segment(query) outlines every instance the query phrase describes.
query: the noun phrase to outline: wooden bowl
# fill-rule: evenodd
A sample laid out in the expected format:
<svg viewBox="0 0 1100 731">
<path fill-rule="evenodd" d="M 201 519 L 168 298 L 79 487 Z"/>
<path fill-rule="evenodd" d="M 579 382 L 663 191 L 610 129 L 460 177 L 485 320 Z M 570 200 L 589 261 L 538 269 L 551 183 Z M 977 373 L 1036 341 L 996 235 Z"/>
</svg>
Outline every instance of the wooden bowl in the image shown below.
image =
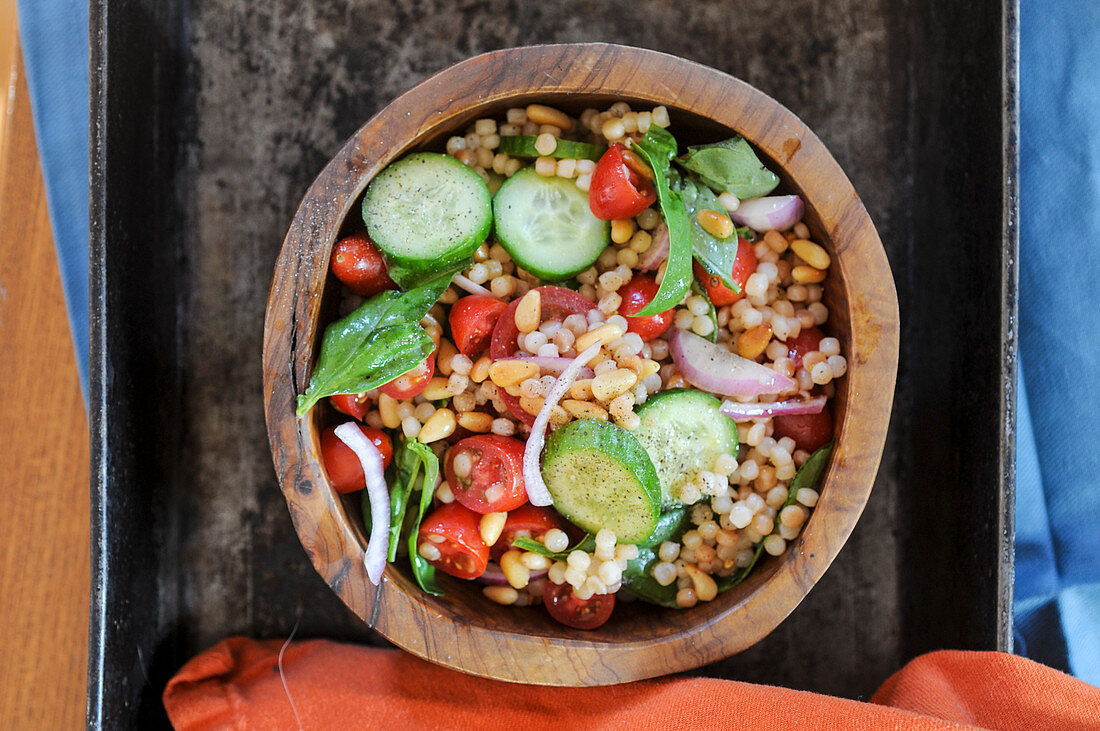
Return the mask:
<svg viewBox="0 0 1100 731">
<path fill-rule="evenodd" d="M 710 68 L 661 53 L 604 43 L 515 48 L 481 55 L 444 70 L 399 97 L 368 121 L 340 150 L 310 187 L 297 211 L 278 258 L 266 314 L 263 354 L 266 418 L 276 471 L 298 535 L 318 572 L 354 613 L 387 638 L 415 655 L 473 674 L 516 682 L 575 686 L 619 683 L 694 668 L 741 651 L 769 634 L 798 604 L 831 563 L 850 534 L 869 497 L 886 436 L 897 369 L 899 324 L 897 298 L 888 262 L 875 229 L 848 179 L 817 137 L 785 107 L 745 83 Z M 541 609 L 500 607 L 482 596 L 476 583 L 441 578 L 446 597 L 423 594 L 403 569 L 389 565 L 378 588 L 368 582 L 362 562 L 366 539 L 357 501 L 340 497 L 330 486 L 319 458 L 320 408 L 300 419 L 295 417 L 295 397 L 306 388 L 323 323 L 334 317 L 337 283 L 328 275 L 330 251 L 337 237 L 358 214 L 360 197 L 371 178 L 390 162 L 414 149 L 440 148 L 446 137 L 482 116 L 503 114 L 506 108 L 539 100 L 574 111 L 620 99 L 648 106 L 667 105 L 680 144 L 716 140 L 734 130 L 752 142 L 782 179 L 783 189 L 800 194 L 806 203 L 805 222 L 834 256 L 825 296 L 831 312 L 830 331 L 840 339 L 850 366 L 833 403 L 839 435 L 818 504 L 801 535 L 782 556 L 762 561 L 744 583 L 690 610 L 668 610 L 637 602 L 620 608 L 606 625 L 595 631 L 577 631 L 557 624 Z"/>
</svg>

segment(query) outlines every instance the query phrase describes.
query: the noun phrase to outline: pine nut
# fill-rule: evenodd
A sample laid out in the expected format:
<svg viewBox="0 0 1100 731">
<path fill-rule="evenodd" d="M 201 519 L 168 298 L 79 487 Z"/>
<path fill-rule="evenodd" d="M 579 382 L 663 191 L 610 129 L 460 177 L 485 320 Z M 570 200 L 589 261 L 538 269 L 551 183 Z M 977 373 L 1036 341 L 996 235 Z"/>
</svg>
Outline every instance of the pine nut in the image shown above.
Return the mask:
<svg viewBox="0 0 1100 731">
<path fill-rule="evenodd" d="M 541 397 L 533 397 L 535 398 L 521 396 L 519 400 L 521 408 L 529 414 L 534 415 L 538 415 L 542 408 L 545 402 L 545 399 Z"/>
<path fill-rule="evenodd" d="M 449 339 L 445 338 L 441 338 L 437 353 L 437 369 L 442 376 L 450 376 L 453 372 L 451 365 L 454 356 L 458 353 L 457 349 Z"/>
<path fill-rule="evenodd" d="M 572 399 L 567 399 L 562 402 L 562 407 L 571 415 L 577 419 L 584 419 L 589 418 L 598 419 L 604 421 L 608 420 L 608 412 L 602 407 L 594 403 Z"/>
<path fill-rule="evenodd" d="M 520 559 L 527 568 L 532 571 L 537 571 L 548 570 L 552 562 L 551 559 L 541 554 L 532 552 L 526 552 L 521 555 Z"/>
<path fill-rule="evenodd" d="M 583 334 L 576 338 L 574 346 L 578 353 L 582 352 L 595 342 L 600 341 L 604 343 L 609 343 L 616 340 L 624 335 L 624 328 L 612 323 L 607 323 L 591 331 Z"/>
<path fill-rule="evenodd" d="M 488 376 L 491 363 L 489 356 L 485 355 L 478 359 L 474 364 L 470 372 L 470 378 L 476 383 L 483 383 Z"/>
<path fill-rule="evenodd" d="M 607 402 L 631 390 L 638 381 L 638 375 L 627 369 L 618 369 L 596 376 L 593 380 L 591 388 L 594 397 L 601 402 Z"/>
<path fill-rule="evenodd" d="M 487 413 L 472 411 L 466 411 L 458 415 L 457 420 L 457 424 L 470 431 L 476 433 L 488 433 L 491 429 L 493 420 L 493 416 Z"/>
<path fill-rule="evenodd" d="M 429 401 L 437 401 L 449 398 L 453 395 L 449 389 L 449 379 L 437 376 L 432 378 L 422 393 L 423 397 Z"/>
<path fill-rule="evenodd" d="M 787 239 L 778 231 L 773 229 L 768 231 L 764 235 L 764 242 L 774 251 L 780 254 L 787 250 L 789 243 Z"/>
<path fill-rule="evenodd" d="M 516 589 L 520 589 L 526 587 L 530 580 L 530 570 L 523 563 L 521 559 L 522 553 L 518 550 L 512 549 L 503 554 L 500 559 L 500 565 L 505 577 L 511 586 Z"/>
<path fill-rule="evenodd" d="M 701 227 L 708 233 L 718 239 L 723 240 L 730 237 L 734 230 L 733 222 L 726 216 L 711 210 L 700 210 L 697 214 L 697 219 Z"/>
<path fill-rule="evenodd" d="M 624 164 L 640 176 L 648 180 L 654 180 L 655 176 L 653 171 L 650 167 L 642 158 L 632 151 L 628 149 L 623 151 L 622 156 Z"/>
<path fill-rule="evenodd" d="M 503 387 L 516 386 L 530 378 L 537 378 L 539 374 L 539 367 L 533 362 L 511 359 L 503 359 L 492 362 L 488 370 L 490 380 L 498 386 Z"/>
<path fill-rule="evenodd" d="M 501 535 L 507 519 L 507 512 L 494 512 L 483 515 L 479 522 L 479 534 L 486 545 L 493 546 L 497 541 Z"/>
<path fill-rule="evenodd" d="M 426 444 L 448 437 L 455 431 L 456 423 L 454 412 L 447 408 L 441 408 L 436 411 L 421 428 L 418 435 L 419 441 Z"/>
<path fill-rule="evenodd" d="M 541 316 L 541 298 L 538 289 L 531 289 L 520 300 L 514 315 L 515 324 L 521 333 L 528 333 L 535 331 L 539 327 Z"/>
<path fill-rule="evenodd" d="M 818 283 L 824 280 L 826 276 L 826 271 L 805 265 L 801 265 L 794 267 L 791 273 L 793 280 L 801 284 L 814 283 Z"/>
<path fill-rule="evenodd" d="M 650 359 L 645 359 L 642 363 L 641 371 L 639 373 L 639 379 L 643 380 L 656 373 L 660 370 L 660 365 L 657 361 Z"/>
<path fill-rule="evenodd" d="M 483 587 L 482 591 L 485 596 L 496 603 L 504 605 L 514 605 L 519 596 L 518 592 L 510 586 L 497 585 Z"/>
<path fill-rule="evenodd" d="M 562 130 L 569 130 L 572 126 L 572 122 L 568 116 L 559 110 L 540 104 L 531 104 L 526 107 L 526 115 L 528 121 L 540 125 L 551 125 Z"/>
<path fill-rule="evenodd" d="M 398 404 L 397 400 L 381 392 L 379 398 L 379 412 L 383 422 L 383 426 L 390 429 L 396 429 L 400 427 L 402 419 L 397 413 Z"/>
<path fill-rule="evenodd" d="M 739 336 L 737 342 L 738 354 L 742 357 L 752 360 L 764 352 L 772 337 L 773 331 L 771 323 L 763 323 L 745 331 Z"/>
<path fill-rule="evenodd" d="M 684 567 L 692 581 L 695 597 L 700 601 L 711 601 L 717 596 L 717 585 L 712 577 L 690 564 L 685 564 Z"/>
<path fill-rule="evenodd" d="M 591 385 L 593 379 L 577 379 L 569 389 L 569 395 L 574 399 L 584 401 L 592 398 Z"/>
<path fill-rule="evenodd" d="M 790 242 L 790 247 L 793 252 L 813 268 L 820 270 L 828 269 L 831 263 L 831 259 L 828 253 L 819 245 L 811 241 L 803 239 L 797 239 Z"/>
<path fill-rule="evenodd" d="M 621 244 L 625 243 L 630 240 L 634 233 L 635 227 L 633 219 L 614 219 L 611 223 L 611 238 L 614 243 Z"/>
</svg>

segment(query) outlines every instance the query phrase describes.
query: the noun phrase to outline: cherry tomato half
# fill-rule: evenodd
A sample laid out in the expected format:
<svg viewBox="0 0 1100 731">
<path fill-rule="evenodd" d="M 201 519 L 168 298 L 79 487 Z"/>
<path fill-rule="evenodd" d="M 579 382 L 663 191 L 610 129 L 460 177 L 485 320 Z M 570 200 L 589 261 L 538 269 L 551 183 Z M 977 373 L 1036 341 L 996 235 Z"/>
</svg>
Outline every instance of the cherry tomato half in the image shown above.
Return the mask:
<svg viewBox="0 0 1100 731">
<path fill-rule="evenodd" d="M 586 630 L 598 628 L 609 619 L 615 604 L 615 594 L 594 595 L 586 600 L 578 599 L 569 584 L 556 584 L 548 581 L 543 592 L 543 601 L 550 615 L 561 624 L 578 629 Z"/>
<path fill-rule="evenodd" d="M 614 143 L 601 157 L 592 173 L 589 194 L 589 206 L 594 216 L 602 220 L 625 219 L 631 218 L 647 208 L 656 201 L 656 193 L 652 182 L 642 177 L 625 163 L 623 153 L 626 148 L 620 143 Z"/>
<path fill-rule="evenodd" d="M 730 278 L 741 287 L 741 293 L 735 293 L 723 284 L 721 278 L 711 274 L 696 260 L 693 264 L 694 273 L 699 282 L 705 287 L 708 297 L 716 307 L 732 304 L 744 297 L 744 288 L 749 276 L 755 272 L 757 267 L 757 259 L 752 243 L 739 236 L 737 244 L 738 247 Z"/>
<path fill-rule="evenodd" d="M 496 543 L 491 548 L 491 555 L 497 559 L 513 546 L 514 541 L 520 537 L 538 538 L 553 528 L 564 529 L 563 523 L 558 513 L 551 508 L 535 506 L 527 503 L 509 512 L 502 532 Z"/>
<path fill-rule="evenodd" d="M 460 299 L 452 305 L 448 319 L 454 343 L 459 352 L 471 358 L 475 358 L 485 351 L 488 346 L 494 328 L 503 311 L 507 308 L 507 304 L 494 298 L 482 295 L 470 295 Z"/>
<path fill-rule="evenodd" d="M 508 437 L 493 434 L 468 437 L 458 442 L 449 450 L 445 464 L 445 474 L 457 501 L 466 507 L 478 513 L 502 512 L 518 508 L 528 500 L 522 474 L 522 465 L 525 446 L 524 442 Z"/>
<path fill-rule="evenodd" d="M 364 394 L 343 394 L 330 396 L 330 403 L 335 409 L 356 419 L 362 421 L 364 417 L 369 410 L 370 405 L 369 401 Z"/>
<path fill-rule="evenodd" d="M 365 478 L 360 461 L 354 452 L 335 435 L 335 427 L 329 427 L 322 432 L 321 441 L 322 459 L 330 481 L 338 493 L 348 493 L 363 489 L 365 485 Z M 357 425 L 362 434 L 376 446 L 381 454 L 384 469 L 389 466 L 393 455 L 392 441 L 383 431 L 367 426 Z"/>
<path fill-rule="evenodd" d="M 552 285 L 546 285 L 538 288 L 540 294 L 541 316 L 543 320 L 553 319 L 564 320 L 568 315 L 577 314 L 585 315 L 597 306 L 593 302 L 572 290 Z M 517 340 L 519 331 L 515 324 L 514 314 L 521 299 L 517 298 L 511 302 L 501 315 L 493 331 L 490 347 L 490 355 L 493 360 L 514 357 L 519 350 Z M 506 393 L 503 389 L 499 389 L 500 397 L 515 417 L 530 426 L 534 423 L 535 416 L 528 413 L 520 406 L 519 399 Z"/>
<path fill-rule="evenodd" d="M 421 524 L 418 535 L 418 546 L 427 543 L 440 553 L 438 559 L 425 559 L 438 569 L 457 578 L 470 579 L 478 577 L 485 571 L 489 557 L 489 548 L 481 538 L 479 530 L 480 516 L 458 503 L 449 503 L 441 506 L 427 516 Z M 424 549 L 420 555 L 431 554 L 432 549 Z"/>
<path fill-rule="evenodd" d="M 331 268 L 334 274 L 341 282 L 355 293 L 368 298 L 386 289 L 396 289 L 396 285 L 388 276 L 388 267 L 382 255 L 365 234 L 355 234 L 339 241 L 334 248 L 331 260 Z"/>
<path fill-rule="evenodd" d="M 816 327 L 812 326 L 801 330 L 798 336 L 784 341 L 788 348 L 788 356 L 796 369 L 802 367 L 802 360 L 805 355 L 819 349 L 821 340 L 825 337 L 824 333 Z"/>
<path fill-rule="evenodd" d="M 412 370 L 379 387 L 379 391 L 395 399 L 402 400 L 410 399 L 421 393 L 427 386 L 434 375 L 435 369 L 435 352 L 433 351 L 421 364 Z"/>
<path fill-rule="evenodd" d="M 826 444 L 833 438 L 833 421 L 830 410 L 826 408 L 816 414 L 792 415 L 781 415 L 773 418 L 773 437 L 778 440 L 784 437 L 790 437 L 796 443 L 796 448 L 805 450 L 812 453 Z"/>
<path fill-rule="evenodd" d="M 675 313 L 673 308 L 649 317 L 635 317 L 631 316 L 645 307 L 656 295 L 659 288 L 654 275 L 638 273 L 634 275 L 631 281 L 618 290 L 623 300 L 617 312 L 626 318 L 629 331 L 637 333 L 645 342 L 663 335 L 674 323 Z"/>
</svg>

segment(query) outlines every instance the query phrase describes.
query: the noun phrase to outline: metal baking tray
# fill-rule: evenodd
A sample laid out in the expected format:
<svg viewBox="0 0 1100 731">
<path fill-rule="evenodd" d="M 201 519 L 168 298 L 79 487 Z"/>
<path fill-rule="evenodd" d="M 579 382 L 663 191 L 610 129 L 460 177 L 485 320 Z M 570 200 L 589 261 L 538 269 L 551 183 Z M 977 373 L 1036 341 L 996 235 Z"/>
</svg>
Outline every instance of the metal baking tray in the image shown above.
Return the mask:
<svg viewBox="0 0 1100 731">
<path fill-rule="evenodd" d="M 747 0 L 739 3 L 587 3 L 574 0 L 534 8 L 517 2 L 226 0 L 95 0 L 92 4 L 92 380 L 93 570 L 88 711 L 89 727 L 148 728 L 167 724 L 159 699 L 166 680 L 190 657 L 228 635 L 328 637 L 382 645 L 318 578 L 297 540 L 271 465 L 262 409 L 260 349 L 265 301 L 276 254 L 303 191 L 343 141 L 389 99 L 436 70 L 484 50 L 542 42 L 613 41 L 677 54 L 738 76 L 784 103 L 816 131 L 848 174 L 875 221 L 893 267 L 902 311 L 902 353 L 890 434 L 870 503 L 849 542 L 824 578 L 779 629 L 750 650 L 704 669 L 706 674 L 861 698 L 915 654 L 943 647 L 1010 650 L 1016 285 L 1016 9 L 1013 1 L 884 3 Z"/>
</svg>

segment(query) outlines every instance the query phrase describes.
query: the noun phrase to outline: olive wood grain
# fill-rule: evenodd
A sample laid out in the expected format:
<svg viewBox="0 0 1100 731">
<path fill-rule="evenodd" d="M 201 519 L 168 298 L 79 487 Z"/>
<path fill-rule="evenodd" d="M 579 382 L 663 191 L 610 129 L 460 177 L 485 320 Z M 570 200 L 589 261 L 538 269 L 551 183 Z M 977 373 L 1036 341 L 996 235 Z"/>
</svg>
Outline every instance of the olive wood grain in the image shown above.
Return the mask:
<svg viewBox="0 0 1100 731">
<path fill-rule="evenodd" d="M 849 536 L 868 499 L 884 446 L 897 369 L 899 327 L 897 295 L 882 244 L 852 185 L 818 138 L 787 109 L 740 80 L 688 61 L 652 51 L 605 44 L 575 44 L 510 49 L 478 56 L 438 73 L 396 99 L 365 124 L 332 159 L 307 192 L 293 220 L 277 262 L 266 314 L 263 354 L 266 417 L 275 468 L 299 536 L 316 569 L 354 612 L 394 643 L 427 660 L 474 674 L 517 682 L 563 685 L 612 684 L 694 668 L 743 650 L 767 635 L 793 610 L 828 567 Z M 363 567 L 364 529 L 356 510 L 330 488 L 319 460 L 318 408 L 300 420 L 294 416 L 295 397 L 307 387 L 325 301 L 332 300 L 328 264 L 330 249 L 371 178 L 387 164 L 411 149 L 440 147 L 446 136 L 476 118 L 536 99 L 573 110 L 621 99 L 648 106 L 667 105 L 680 143 L 718 139 L 732 129 L 750 140 L 780 174 L 785 189 L 800 194 L 807 204 L 806 222 L 834 256 L 827 294 L 833 333 L 840 338 L 851 365 L 837 392 L 838 445 L 827 472 L 821 498 L 803 533 L 782 556 L 763 561 L 744 584 L 688 611 L 665 610 L 638 603 L 619 609 L 605 626 L 589 633 L 554 624 L 543 611 L 499 607 L 483 597 L 475 584 L 443 579 L 446 597 L 424 595 L 402 569 L 390 564 L 379 587 L 369 584 Z"/>
</svg>

